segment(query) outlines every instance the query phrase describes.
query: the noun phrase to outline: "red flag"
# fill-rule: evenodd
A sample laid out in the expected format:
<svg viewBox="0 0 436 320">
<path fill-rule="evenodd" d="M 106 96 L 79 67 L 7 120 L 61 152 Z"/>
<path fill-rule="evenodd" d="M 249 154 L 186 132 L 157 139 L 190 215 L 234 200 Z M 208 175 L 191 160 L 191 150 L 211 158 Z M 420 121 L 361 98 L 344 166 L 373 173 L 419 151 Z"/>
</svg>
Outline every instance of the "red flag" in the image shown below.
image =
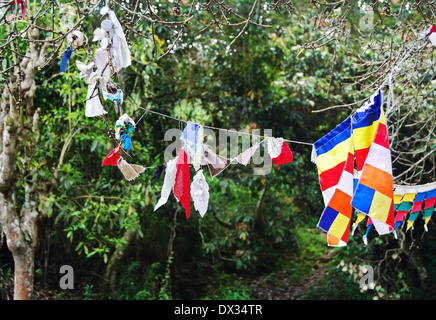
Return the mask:
<svg viewBox="0 0 436 320">
<path fill-rule="evenodd" d="M 179 148 L 179 155 L 177 161 L 177 169 L 175 182 L 174 187 L 174 196 L 178 199 L 185 210 L 187 220 L 190 216 L 190 170 L 187 155 L 183 148 Z"/>
<path fill-rule="evenodd" d="M 15 0 L 17 1 L 13 1 L 12 4 L 16 4 L 16 5 L 20 4 L 21 6 L 22 15 L 22 19 L 25 20 L 26 12 L 26 1 L 24 0 Z"/>
<path fill-rule="evenodd" d="M 281 149 L 281 152 L 279 156 L 275 158 L 272 158 L 273 163 L 276 165 L 289 163 L 289 162 L 293 161 L 293 156 L 292 152 L 290 148 L 286 142 L 283 142 Z"/>
<path fill-rule="evenodd" d="M 119 154 L 120 149 L 120 145 L 118 144 L 115 149 L 114 149 L 107 155 L 103 161 L 102 166 L 110 165 L 115 166 L 117 165 L 117 162 L 120 157 Z"/>
</svg>

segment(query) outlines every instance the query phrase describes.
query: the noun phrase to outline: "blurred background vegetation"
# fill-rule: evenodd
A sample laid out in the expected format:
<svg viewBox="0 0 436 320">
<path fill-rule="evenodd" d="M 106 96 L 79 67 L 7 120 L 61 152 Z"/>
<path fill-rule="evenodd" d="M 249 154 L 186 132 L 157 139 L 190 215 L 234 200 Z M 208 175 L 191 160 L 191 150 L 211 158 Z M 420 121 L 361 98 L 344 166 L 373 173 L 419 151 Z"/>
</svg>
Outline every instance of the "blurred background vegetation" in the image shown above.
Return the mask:
<svg viewBox="0 0 436 320">
<path fill-rule="evenodd" d="M 49 183 L 67 137 L 71 138 L 57 184 L 40 199 L 39 210 L 48 213 L 40 225 L 35 270 L 35 299 L 408 299 L 435 298 L 436 234 L 430 221 L 430 231 L 423 236 L 421 220 L 408 235 L 412 249 L 428 273 L 424 282 L 420 278 L 414 261 L 404 252 L 395 237 L 370 234 L 367 247 L 360 240 L 366 226 L 360 226 L 345 248 L 327 248 L 325 236 L 316 226 L 324 207 L 315 166 L 311 161 L 311 146 L 290 143 L 295 158 L 292 163 L 276 167 L 266 176 L 253 176 L 253 164 L 246 167 L 235 164 L 214 179 L 205 174 L 210 187 L 209 210 L 202 219 L 193 209 L 189 220 L 173 197 L 158 211 L 152 212 L 159 197 L 163 179 L 150 186 L 153 170 L 148 170 L 132 182 L 125 181 L 116 167 L 101 167 L 101 162 L 114 145 L 105 133 L 105 123 L 99 118 L 86 118 L 84 114 L 87 87 L 80 77 L 74 61 L 89 59 L 84 48 L 73 53 L 67 73 L 59 73 L 59 60 L 38 72 L 35 104 L 42 108 L 38 152 L 33 156 L 35 184 Z M 397 18 L 384 17 L 371 33 L 357 30 L 360 17 L 358 1 L 352 1 L 356 11 L 348 13 L 350 30 L 342 39 L 312 48 L 303 46 L 326 35 L 315 22 L 320 10 L 316 5 L 295 5 L 292 15 L 272 10 L 273 3 L 262 1 L 253 13 L 253 20 L 268 26 L 248 25 L 242 35 L 229 46 L 243 25 L 203 28 L 214 19 L 199 2 L 176 47 L 167 53 L 175 38 L 171 29 L 145 20 L 137 27 L 146 37 L 129 36 L 133 64 L 114 78 L 124 92 L 126 113 L 137 120 L 143 115 L 142 107 L 206 125 L 240 129 L 273 129 L 273 136 L 307 142 L 315 142 L 348 116 L 353 108 L 338 108 L 319 113 L 312 112 L 341 103 L 350 103 L 367 98 L 373 93 L 347 84 L 347 80 L 363 73 L 360 66 L 362 55 L 368 61 L 380 59 L 378 51 L 363 49 L 370 36 L 380 41 L 393 39 L 398 46 L 404 41 L 401 34 L 390 34 L 395 23 L 418 24 L 428 19 L 416 10 L 398 12 Z M 164 163 L 163 153 L 168 143 L 162 139 L 166 130 L 180 127 L 176 121 L 146 113 L 133 135 L 132 163 L 154 166 Z M 0 241 L 0 297 L 5 300 L 12 296 L 13 261 L 4 241 Z M 182 14 L 189 8 L 184 1 L 155 1 L 161 19 L 172 19 L 175 8 Z M 60 290 L 59 285 L 59 267 L 66 264 L 74 268 L 75 290 Z M 360 267 L 368 264 L 375 269 L 375 288 L 369 289 L 359 287 Z M 96 12 L 82 26 L 89 39 L 102 17 Z M 252 4 L 247 1 L 228 1 L 243 16 L 248 16 Z M 108 104 L 109 118 L 114 124 L 118 116 Z M 385 1 L 392 4 L 391 10 L 400 10 L 400 3 Z M 121 8 L 115 12 L 123 19 L 128 14 Z M 376 7 L 377 18 L 382 7 Z"/>
</svg>

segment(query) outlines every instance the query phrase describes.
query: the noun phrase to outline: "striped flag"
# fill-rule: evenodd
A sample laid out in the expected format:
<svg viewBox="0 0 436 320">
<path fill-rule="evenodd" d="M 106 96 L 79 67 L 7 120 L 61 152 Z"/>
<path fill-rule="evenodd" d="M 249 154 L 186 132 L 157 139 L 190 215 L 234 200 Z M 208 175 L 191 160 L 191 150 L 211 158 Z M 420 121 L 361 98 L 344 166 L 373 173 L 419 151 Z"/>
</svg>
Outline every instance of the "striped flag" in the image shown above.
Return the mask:
<svg viewBox="0 0 436 320">
<path fill-rule="evenodd" d="M 427 227 L 428 223 L 430 220 L 433 213 L 436 200 L 436 189 L 434 189 L 427 192 L 426 197 L 424 209 L 424 213 L 423 220 L 425 221 L 425 225 L 424 226 L 427 232 L 428 228 Z"/>
<path fill-rule="evenodd" d="M 406 206 L 410 211 L 411 209 L 411 213 L 408 220 L 407 219 L 407 224 L 406 231 L 408 231 L 413 225 L 423 206 L 424 201 L 426 196 L 426 192 L 418 192 L 414 197 L 412 200 L 414 202 L 405 201 L 409 199 L 404 199 L 407 195 L 403 198 L 399 208 Z"/>
<path fill-rule="evenodd" d="M 379 234 L 386 234 L 392 232 L 394 228 L 393 183 L 391 157 L 388 138 L 385 115 L 382 108 L 382 94 L 380 90 L 370 99 L 370 103 L 357 110 L 352 120 L 353 130 L 353 139 L 356 149 L 356 162 L 359 181 L 351 203 L 357 210 L 368 215 L 371 219 L 374 226 Z"/>
<path fill-rule="evenodd" d="M 316 153 L 316 161 L 320 182 L 321 189 L 326 207 L 325 208 L 318 223 L 318 227 L 328 233 L 328 244 L 332 246 L 342 246 L 347 244 L 352 211 L 351 202 L 353 187 L 354 149 L 351 137 L 351 118 L 348 118 L 340 124 L 321 139 L 314 143 L 314 149 Z"/>
<path fill-rule="evenodd" d="M 420 206 L 419 209 L 416 205 L 417 202 L 414 200 L 419 198 L 419 195 L 416 194 L 416 192 L 407 192 L 404 194 L 399 194 L 398 187 L 394 192 L 394 208 L 396 212 L 395 219 L 395 223 L 394 236 L 397 238 L 396 231 L 402 224 L 407 214 L 411 211 L 411 216 L 416 210 L 419 212 L 421 208 Z M 399 191 L 402 193 L 404 192 Z M 421 205 L 422 207 L 422 200 Z"/>
<path fill-rule="evenodd" d="M 406 214 L 410 212 L 410 215 L 407 221 L 406 231 L 413 229 L 414 224 L 420 212 L 423 211 L 423 218 L 425 231 L 428 231 L 428 224 L 433 213 L 436 199 L 436 182 L 419 185 L 409 185 L 405 186 L 399 185 L 394 185 L 394 207 L 397 213 L 395 221 L 399 221 L 401 217 L 403 219 Z M 399 228 L 397 225 L 395 229 Z M 402 217 L 398 216 L 402 215 Z"/>
</svg>

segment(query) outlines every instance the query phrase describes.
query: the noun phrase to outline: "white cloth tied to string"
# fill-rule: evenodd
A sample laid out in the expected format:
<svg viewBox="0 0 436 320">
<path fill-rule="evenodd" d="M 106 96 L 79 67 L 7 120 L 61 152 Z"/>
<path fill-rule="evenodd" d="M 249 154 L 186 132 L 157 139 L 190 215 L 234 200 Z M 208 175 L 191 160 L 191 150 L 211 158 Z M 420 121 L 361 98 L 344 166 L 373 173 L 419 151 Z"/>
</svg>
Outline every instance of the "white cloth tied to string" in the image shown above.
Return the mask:
<svg viewBox="0 0 436 320">
<path fill-rule="evenodd" d="M 184 143 L 183 147 L 185 151 L 189 157 L 195 169 L 197 172 L 200 168 L 203 155 L 203 149 L 204 131 L 203 126 L 193 123 L 188 121 L 187 125 L 183 131 L 180 138 Z"/>
<path fill-rule="evenodd" d="M 131 117 L 126 114 L 121 115 L 119 118 L 116 122 L 116 129 L 115 136 L 118 141 L 120 138 L 120 131 L 122 127 L 123 126 L 128 123 L 132 124 L 133 127 L 137 126 L 136 125 L 134 121 Z"/>
<path fill-rule="evenodd" d="M 124 176 L 126 180 L 130 181 L 135 179 L 136 178 L 142 173 L 145 171 L 145 168 L 142 166 L 134 164 L 130 164 L 122 158 L 120 156 L 120 159 L 118 159 L 117 165 L 120 170 Z"/>
<path fill-rule="evenodd" d="M 95 81 L 91 83 L 90 83 L 88 87 L 87 99 L 86 103 L 85 112 L 85 116 L 89 117 L 93 117 L 102 115 L 107 113 L 104 109 L 99 96 L 99 90 L 97 86 L 97 82 Z"/>
<path fill-rule="evenodd" d="M 203 170 L 199 170 L 193 178 L 190 189 L 191 193 L 191 197 L 193 200 L 195 209 L 199 212 L 202 217 L 203 217 L 207 210 L 209 201 L 209 186 L 207 183 L 203 173 Z"/>
<path fill-rule="evenodd" d="M 99 90 L 97 84 L 101 78 L 94 70 L 95 63 L 93 62 L 86 64 L 80 61 L 76 61 L 76 65 L 80 71 L 79 77 L 85 79 L 85 81 L 88 85 L 87 100 L 86 99 L 85 115 L 88 117 L 94 117 L 108 113 L 104 109 L 101 103 L 99 95 Z"/>
<path fill-rule="evenodd" d="M 203 144 L 203 152 L 200 164 L 203 165 L 207 165 L 209 169 L 209 171 L 212 177 L 213 177 L 217 175 L 223 171 L 230 165 L 231 161 L 227 159 L 216 154 L 207 144 Z"/>
<path fill-rule="evenodd" d="M 131 61 L 130 52 L 124 32 L 120 23 L 115 14 L 112 10 L 108 10 L 107 13 L 108 19 L 104 20 L 101 24 L 101 29 L 109 33 L 110 49 L 112 56 L 112 61 L 116 72 L 131 65 Z M 102 45 L 104 45 L 106 40 L 105 41 L 103 37 L 102 41 Z M 106 10 L 102 10 L 102 14 L 106 12 Z"/>
<path fill-rule="evenodd" d="M 74 49 L 76 49 L 82 46 L 87 40 L 86 36 L 80 31 L 76 30 L 74 31 L 73 31 L 67 35 L 67 43 L 68 47 L 70 47 Z"/>
<path fill-rule="evenodd" d="M 95 63 L 93 62 L 86 64 L 82 62 L 77 60 L 76 63 L 77 68 L 80 70 L 79 77 L 80 78 L 84 78 L 86 83 L 88 84 L 90 82 L 88 82 L 91 77 L 91 76 L 94 71 L 94 69 Z"/>
<path fill-rule="evenodd" d="M 95 52 L 94 56 L 97 69 L 97 73 L 101 76 L 101 87 L 105 88 L 107 83 L 110 79 L 109 57 L 108 52 L 106 49 L 100 48 L 95 51 Z"/>
<path fill-rule="evenodd" d="M 109 39 L 108 39 L 106 31 L 100 28 L 96 28 L 93 33 L 93 37 L 92 41 L 100 41 L 101 48 L 106 49 L 109 44 Z"/>
<path fill-rule="evenodd" d="M 178 156 L 176 158 L 169 160 L 166 166 L 165 173 L 164 182 L 161 191 L 161 196 L 158 202 L 155 206 L 154 211 L 156 211 L 156 210 L 167 202 L 172 189 L 173 189 L 175 182 L 177 170 L 177 165 L 176 167 Z"/>
<path fill-rule="evenodd" d="M 99 96 L 99 88 L 103 90 L 103 95 L 107 94 L 107 84 L 110 79 L 110 69 L 108 66 L 108 53 L 106 49 L 99 48 L 95 52 L 94 56 L 95 60 L 95 64 L 86 65 L 83 63 L 78 64 L 79 69 L 81 70 L 81 74 L 85 78 L 85 82 L 89 84 L 88 89 L 87 99 L 85 113 L 86 117 L 93 117 L 102 115 L 107 113 L 104 109 Z M 92 72 L 95 65 L 97 70 Z"/>
<path fill-rule="evenodd" d="M 260 145 L 259 143 L 254 144 L 254 145 L 238 155 L 236 158 L 237 162 L 245 166 L 248 164 L 251 158 L 258 149 Z"/>
<path fill-rule="evenodd" d="M 281 138 L 268 137 L 266 143 L 267 141 L 267 151 L 271 158 L 276 158 L 280 155 L 282 151 L 282 147 L 284 140 L 285 139 Z"/>
</svg>

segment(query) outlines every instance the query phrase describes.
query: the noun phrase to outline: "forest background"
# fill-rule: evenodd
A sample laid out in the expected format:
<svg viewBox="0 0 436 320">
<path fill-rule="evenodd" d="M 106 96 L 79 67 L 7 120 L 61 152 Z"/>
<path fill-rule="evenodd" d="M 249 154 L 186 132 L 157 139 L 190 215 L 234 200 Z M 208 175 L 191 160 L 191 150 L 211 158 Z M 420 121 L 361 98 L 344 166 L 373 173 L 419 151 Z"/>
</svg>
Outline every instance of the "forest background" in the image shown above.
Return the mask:
<svg viewBox="0 0 436 320">
<path fill-rule="evenodd" d="M 101 25 L 103 1 L 34 1 L 27 1 L 27 17 L 23 22 L 18 4 L 3 1 L 0 34 L 1 145 L 0 298 L 65 299 L 351 299 L 436 299 L 436 234 L 432 220 L 426 234 L 419 218 L 412 231 L 400 230 L 400 236 L 369 234 L 368 246 L 361 241 L 367 226 L 360 225 L 345 248 L 328 248 L 324 233 L 316 227 L 324 207 L 315 165 L 311 160 L 311 145 L 290 143 L 295 159 L 291 164 L 275 166 L 267 176 L 253 175 L 254 163 L 246 167 L 234 163 L 218 177 L 206 176 L 210 189 L 209 209 L 203 219 L 194 209 L 189 220 L 173 197 L 157 212 L 152 211 L 160 195 L 163 178 L 151 185 L 152 168 L 132 182 L 125 181 L 116 167 L 101 167 L 102 160 L 114 146 L 102 117 L 85 118 L 87 86 L 80 77 L 75 61 L 90 62 L 97 43 L 91 41 L 94 29 Z M 424 34 L 436 18 L 436 1 L 221 1 L 107 1 L 122 23 L 130 48 L 133 64 L 113 77 L 124 93 L 124 111 L 140 122 L 133 135 L 132 162 L 148 167 L 164 164 L 163 152 L 170 142 L 163 140 L 166 130 L 180 127 L 179 121 L 144 112 L 144 108 L 210 126 L 239 130 L 272 129 L 274 136 L 313 144 L 364 103 L 395 69 L 395 76 L 389 88 L 394 98 L 389 120 L 395 184 L 422 184 L 435 181 L 435 50 Z M 73 52 L 66 74 L 59 71 L 60 57 L 66 47 L 66 37 L 75 29 L 87 34 L 88 42 Z M 62 265 L 70 265 L 74 271 L 74 290 L 60 288 Z M 364 264 L 374 269 L 374 286 L 359 286 Z M 107 102 L 108 120 L 111 127 L 119 116 Z M 6 18 L 18 9 L 17 18 Z"/>
</svg>

